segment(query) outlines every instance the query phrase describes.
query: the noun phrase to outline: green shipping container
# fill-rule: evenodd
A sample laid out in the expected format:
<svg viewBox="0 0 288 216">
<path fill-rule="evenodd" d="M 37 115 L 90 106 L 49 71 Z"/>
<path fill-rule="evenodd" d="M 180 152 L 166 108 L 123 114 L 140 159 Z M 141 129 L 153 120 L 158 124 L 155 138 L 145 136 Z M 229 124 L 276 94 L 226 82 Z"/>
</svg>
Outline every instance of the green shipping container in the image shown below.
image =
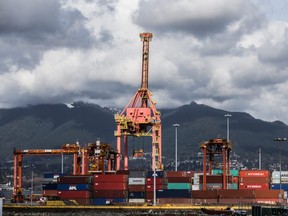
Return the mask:
<svg viewBox="0 0 288 216">
<path fill-rule="evenodd" d="M 212 171 L 212 175 L 220 175 L 224 172 L 222 170 L 218 169 L 213 169 Z M 239 170 L 230 170 L 230 175 L 235 176 L 239 176 Z"/>
<path fill-rule="evenodd" d="M 187 189 L 191 190 L 191 186 L 192 187 L 190 183 L 168 183 L 168 189 Z"/>
</svg>

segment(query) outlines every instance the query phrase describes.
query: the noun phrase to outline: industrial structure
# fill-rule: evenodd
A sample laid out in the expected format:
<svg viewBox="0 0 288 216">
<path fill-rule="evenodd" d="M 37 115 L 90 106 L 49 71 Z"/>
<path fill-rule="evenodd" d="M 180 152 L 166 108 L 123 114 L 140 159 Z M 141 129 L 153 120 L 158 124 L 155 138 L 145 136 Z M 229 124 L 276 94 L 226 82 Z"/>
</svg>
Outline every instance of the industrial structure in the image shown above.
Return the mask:
<svg viewBox="0 0 288 216">
<path fill-rule="evenodd" d="M 115 121 L 117 125 L 117 130 L 115 131 L 115 135 L 117 138 L 117 149 L 119 153 L 123 156 L 123 160 L 124 169 L 128 171 L 128 136 L 137 137 L 143 137 L 147 136 L 152 138 L 152 169 L 161 170 L 163 169 L 162 160 L 162 127 L 160 115 L 160 112 L 156 110 L 155 103 L 152 99 L 151 95 L 152 95 L 148 88 L 148 79 L 149 57 L 149 43 L 152 38 L 152 33 L 141 33 L 140 36 L 143 42 L 142 61 L 142 76 L 141 87 L 135 94 L 120 114 L 115 114 Z M 117 170 L 121 169 L 121 162 L 120 157 L 117 159 L 116 168 Z M 122 143 L 124 143 L 124 152 L 122 149 Z"/>
<path fill-rule="evenodd" d="M 97 141 L 94 143 L 90 143 L 85 147 L 81 148 L 78 142 L 74 144 L 63 144 L 61 149 L 30 149 L 22 150 L 14 149 L 14 181 L 13 198 L 12 198 L 14 202 L 23 202 L 22 186 L 23 187 L 22 181 L 23 173 L 23 156 L 29 156 L 36 155 L 40 156 L 47 155 L 73 155 L 73 175 L 83 175 L 97 173 L 104 173 L 106 168 L 106 170 L 109 171 L 115 170 L 116 164 L 116 159 L 119 155 L 110 145 Z M 105 162 L 107 163 L 106 167 L 105 167 Z"/>
<path fill-rule="evenodd" d="M 200 148 L 202 149 L 203 153 L 203 190 L 206 190 L 207 164 L 207 156 L 209 156 L 209 172 L 208 170 L 209 175 L 213 175 L 212 174 L 213 165 L 215 165 L 215 160 L 216 156 L 218 158 L 222 156 L 222 162 L 223 184 L 222 188 L 227 190 L 227 178 L 230 174 L 230 153 L 232 149 L 232 144 L 225 139 L 215 138 L 217 139 L 210 139 L 210 140 L 203 143 L 201 143 Z"/>
</svg>

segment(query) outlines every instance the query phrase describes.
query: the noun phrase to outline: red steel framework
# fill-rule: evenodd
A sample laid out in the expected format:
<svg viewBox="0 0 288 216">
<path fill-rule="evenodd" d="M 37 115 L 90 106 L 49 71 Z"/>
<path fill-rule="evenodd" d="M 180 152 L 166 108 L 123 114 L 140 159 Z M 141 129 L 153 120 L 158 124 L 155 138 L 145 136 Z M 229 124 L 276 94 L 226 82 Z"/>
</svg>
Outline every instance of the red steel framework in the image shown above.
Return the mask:
<svg viewBox="0 0 288 216">
<path fill-rule="evenodd" d="M 120 114 L 115 114 L 115 121 L 117 125 L 117 131 L 115 131 L 115 135 L 117 138 L 117 150 L 123 157 L 124 170 L 128 170 L 128 136 L 141 137 L 145 136 L 152 137 L 152 169 L 161 170 L 163 169 L 162 160 L 162 126 L 160 116 L 160 112 L 156 110 L 155 103 L 151 97 L 151 93 L 148 89 L 148 78 L 149 56 L 149 43 L 153 37 L 152 33 L 145 32 L 140 34 L 140 37 L 143 42 L 142 61 L 142 74 L 141 87 L 135 94 Z M 119 157 L 116 163 L 116 169 L 119 170 L 121 166 Z M 122 142 L 124 142 L 124 151 L 122 151 Z"/>
<path fill-rule="evenodd" d="M 14 194 L 16 195 L 22 196 L 22 183 L 23 171 L 22 167 L 24 155 L 65 155 L 73 155 L 73 175 L 83 175 L 97 173 L 105 173 L 105 161 L 107 161 L 107 171 L 115 171 L 116 163 L 116 159 L 119 155 L 116 150 L 112 149 L 109 144 L 101 143 L 97 140 L 96 143 L 89 143 L 87 147 L 81 148 L 78 142 L 75 144 L 63 144 L 61 149 L 30 149 L 22 150 L 14 149 Z"/>
<path fill-rule="evenodd" d="M 232 144 L 225 139 L 215 138 L 217 139 L 210 139 L 210 140 L 203 143 L 201 143 L 200 148 L 202 149 L 203 153 L 203 190 L 207 189 L 206 181 L 207 169 L 207 154 L 209 157 L 209 172 L 208 170 L 209 175 L 212 175 L 213 163 L 215 160 L 215 156 L 218 155 L 222 155 L 222 159 L 223 167 L 222 166 L 223 174 L 223 184 L 222 188 L 227 190 L 227 175 L 230 175 L 230 155 L 232 148 Z"/>
</svg>

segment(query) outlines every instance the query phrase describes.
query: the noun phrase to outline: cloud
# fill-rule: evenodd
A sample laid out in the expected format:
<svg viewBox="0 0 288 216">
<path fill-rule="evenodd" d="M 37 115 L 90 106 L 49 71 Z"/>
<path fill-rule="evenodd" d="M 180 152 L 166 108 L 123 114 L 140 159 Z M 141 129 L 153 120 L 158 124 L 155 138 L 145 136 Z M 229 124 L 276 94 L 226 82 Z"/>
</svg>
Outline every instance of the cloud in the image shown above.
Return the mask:
<svg viewBox="0 0 288 216">
<path fill-rule="evenodd" d="M 218 108 L 234 111 L 246 111 L 258 118 L 271 121 L 278 119 L 288 122 L 285 115 L 288 102 L 285 95 L 288 77 L 287 64 L 287 21 L 273 19 L 258 5 L 257 1 L 237 0 L 233 1 L 225 0 L 214 1 L 210 0 L 174 0 L 144 0 L 126 1 L 110 0 L 106 1 L 76 0 L 61 1 L 51 0 L 27 0 L 23 1 L 9 0 L 0 0 L 0 56 L 2 63 L 0 67 L 0 107 L 11 107 L 45 103 L 72 103 L 76 101 L 92 102 L 104 106 L 116 106 L 123 109 L 140 86 L 141 78 L 141 60 L 142 44 L 139 37 L 140 32 L 151 31 L 154 36 L 150 46 L 149 87 L 158 108 L 170 108 L 187 104 L 194 101 Z"/>
</svg>

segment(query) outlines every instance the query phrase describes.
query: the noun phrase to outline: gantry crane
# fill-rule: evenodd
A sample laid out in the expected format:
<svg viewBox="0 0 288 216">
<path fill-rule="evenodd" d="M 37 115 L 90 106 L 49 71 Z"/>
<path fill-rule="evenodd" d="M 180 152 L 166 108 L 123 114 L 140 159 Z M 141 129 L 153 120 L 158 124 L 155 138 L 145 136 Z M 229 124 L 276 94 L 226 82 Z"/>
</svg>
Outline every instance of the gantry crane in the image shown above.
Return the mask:
<svg viewBox="0 0 288 216">
<path fill-rule="evenodd" d="M 151 93 L 148 89 L 148 78 L 149 56 L 149 43 L 152 38 L 152 33 L 145 32 L 140 34 L 140 37 L 143 42 L 142 59 L 142 74 L 141 87 L 135 94 L 120 114 L 115 114 L 115 121 L 117 125 L 117 131 L 115 131 L 115 135 L 117 138 L 117 149 L 120 154 L 124 157 L 124 169 L 127 170 L 128 168 L 128 136 L 140 137 L 143 136 L 148 136 L 152 138 L 152 169 L 163 170 L 162 161 L 162 143 L 161 139 L 162 133 L 162 126 L 160 116 L 160 112 L 156 110 L 155 103 L 151 97 Z M 121 165 L 120 162 L 120 156 L 116 163 L 116 169 L 119 170 Z M 122 151 L 122 143 L 124 140 L 124 151 Z"/>
<path fill-rule="evenodd" d="M 232 145 L 231 142 L 230 142 L 225 139 L 215 138 L 217 139 L 210 139 L 210 140 L 200 144 L 200 148 L 202 149 L 203 153 L 203 190 L 207 189 L 206 185 L 207 165 L 206 167 L 207 159 L 207 154 L 209 157 L 209 172 L 208 170 L 209 175 L 212 175 L 213 163 L 215 159 L 215 156 L 220 155 L 222 155 L 222 159 L 223 167 L 222 166 L 223 174 L 223 189 L 227 189 L 227 175 L 230 175 L 230 154 L 232 149 Z"/>
<path fill-rule="evenodd" d="M 107 161 L 107 171 L 115 171 L 116 159 L 119 155 L 117 151 L 111 148 L 109 144 L 100 143 L 100 141 L 96 141 L 96 143 L 89 143 L 87 147 L 83 147 L 81 148 L 78 142 L 74 144 L 63 144 L 61 149 L 26 149 L 24 150 L 14 149 L 14 187 L 13 196 L 11 200 L 13 202 L 24 202 L 24 197 L 22 191 L 23 184 L 22 183 L 23 172 L 22 168 L 23 158 L 24 155 L 65 155 L 73 155 L 73 175 L 87 175 L 92 174 L 95 172 L 99 172 L 105 173 L 105 161 Z"/>
</svg>

